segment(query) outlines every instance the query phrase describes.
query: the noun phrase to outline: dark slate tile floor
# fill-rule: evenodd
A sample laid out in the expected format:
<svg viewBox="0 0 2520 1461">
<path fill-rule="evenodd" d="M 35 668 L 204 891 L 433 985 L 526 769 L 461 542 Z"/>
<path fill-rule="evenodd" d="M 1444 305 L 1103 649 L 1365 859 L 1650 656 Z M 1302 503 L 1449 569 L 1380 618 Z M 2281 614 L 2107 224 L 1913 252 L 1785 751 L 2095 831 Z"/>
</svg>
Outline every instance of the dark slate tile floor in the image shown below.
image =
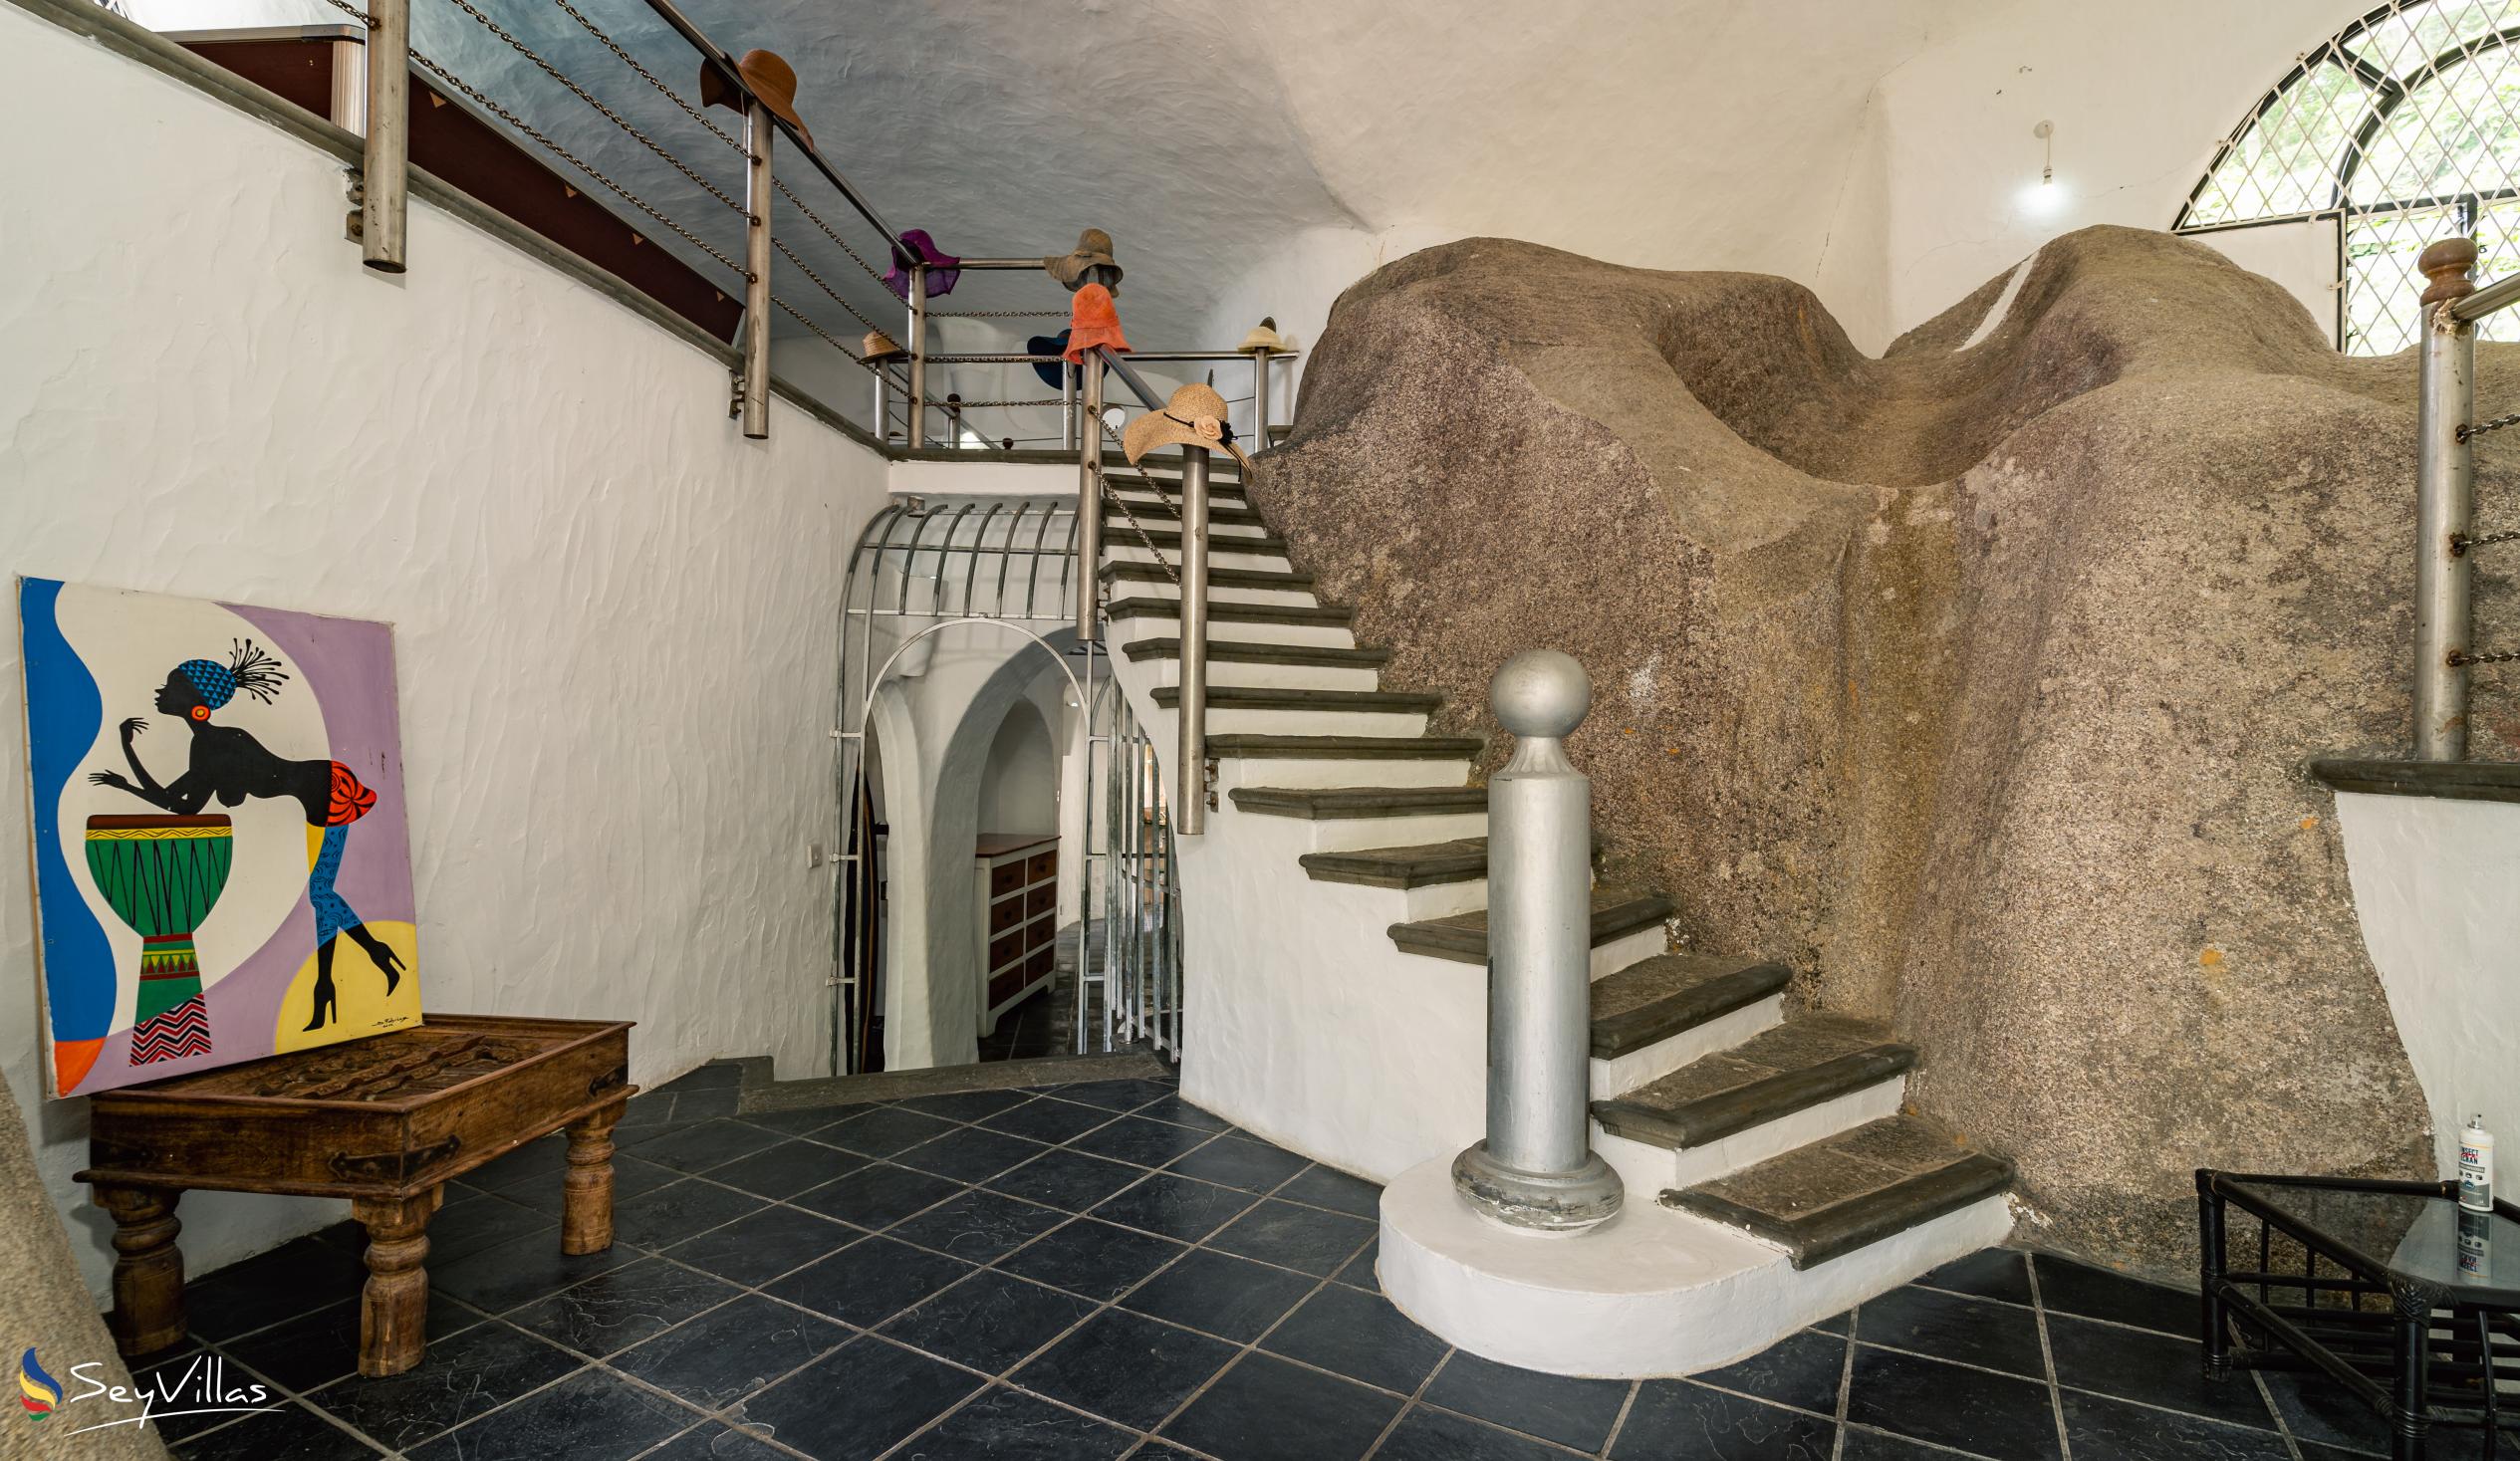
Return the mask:
<svg viewBox="0 0 2520 1461">
<path fill-rule="evenodd" d="M 739 1116 L 737 1067 L 721 1064 L 636 1098 L 618 1138 L 619 1240 L 611 1253 L 571 1259 L 557 1252 L 558 1140 L 536 1143 L 451 1186 L 432 1228 L 430 1349 L 418 1370 L 380 1381 L 355 1375 L 359 1233 L 348 1224 L 199 1280 L 189 1292 L 194 1337 L 161 1362 L 212 1354 L 283 1392 L 283 1407 L 239 1419 L 168 1423 L 168 1443 L 189 1461 L 1917 1461 L 1943 1455 L 2058 1461 L 2320 1461 L 2387 1450 L 2379 1423 L 2325 1387 L 2280 1374 L 2207 1384 L 2197 1366 L 2192 1298 L 2057 1259 L 2002 1250 L 1971 1257 L 1714 1373 L 1641 1383 L 1543 1376 L 1453 1350 L 1390 1307 L 1373 1279 L 1376 1187 L 1264 1144 L 1183 1101 L 1168 1081 L 1121 1081 Z"/>
</svg>

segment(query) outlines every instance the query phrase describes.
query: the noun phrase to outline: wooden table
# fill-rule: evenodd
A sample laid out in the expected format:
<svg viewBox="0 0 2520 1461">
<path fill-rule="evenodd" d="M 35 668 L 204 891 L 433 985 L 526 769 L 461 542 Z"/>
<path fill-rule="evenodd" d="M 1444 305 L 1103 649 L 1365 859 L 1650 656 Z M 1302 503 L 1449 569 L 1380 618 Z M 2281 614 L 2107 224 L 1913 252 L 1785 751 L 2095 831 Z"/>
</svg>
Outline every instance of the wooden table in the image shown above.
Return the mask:
<svg viewBox="0 0 2520 1461">
<path fill-rule="evenodd" d="M 104 1093 L 92 1098 L 91 1166 L 76 1175 L 117 1222 L 111 1329 L 124 1354 L 145 1353 L 179 1341 L 185 1331 L 176 1203 L 188 1188 L 348 1198 L 369 1236 L 359 1370 L 371 1376 L 399 1373 L 417 1364 L 423 1354 L 427 1298 L 425 1231 L 447 1181 L 558 1128 L 569 1132 L 561 1251 L 597 1253 L 612 1246 L 612 1131 L 636 1088 L 628 1084 L 628 1023 L 429 1014 L 420 1028 Z"/>
</svg>

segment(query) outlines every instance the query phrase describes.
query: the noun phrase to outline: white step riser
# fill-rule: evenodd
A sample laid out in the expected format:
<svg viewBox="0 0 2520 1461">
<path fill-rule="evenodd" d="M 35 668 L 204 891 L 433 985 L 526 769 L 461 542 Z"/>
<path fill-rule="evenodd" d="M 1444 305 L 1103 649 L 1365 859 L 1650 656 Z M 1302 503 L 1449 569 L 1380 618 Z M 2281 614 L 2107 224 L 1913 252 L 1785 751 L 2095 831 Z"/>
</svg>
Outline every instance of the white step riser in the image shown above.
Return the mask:
<svg viewBox="0 0 2520 1461">
<path fill-rule="evenodd" d="M 1343 625 L 1302 623 L 1226 622 L 1210 619 L 1210 638 L 1229 638 L 1246 642 L 1344 648 L 1356 648 L 1353 630 Z M 1175 617 L 1136 615 L 1115 621 L 1113 637 L 1122 644 L 1144 638 L 1171 638 L 1179 636 L 1179 620 Z M 1119 595 L 1115 598 L 1138 597 L 1134 595 Z"/>
<path fill-rule="evenodd" d="M 1208 734 L 1333 735 L 1406 739 L 1423 735 L 1426 719 L 1423 714 L 1374 711 L 1249 709 L 1221 708 L 1210 705 L 1205 717 Z M 1168 734 L 1177 711 L 1159 706 L 1159 714 Z"/>
<path fill-rule="evenodd" d="M 1705 1183 L 1809 1144 L 1842 1134 L 1864 1124 L 1898 1114 L 1903 1098 L 1904 1079 L 1901 1075 L 1703 1145 L 1677 1151 L 1613 1135 L 1593 1124 L 1596 1148 L 1628 1181 L 1633 1193 L 1643 1183 L 1650 1193 Z"/>
<path fill-rule="evenodd" d="M 1210 584 L 1208 602 L 1307 608 L 1320 607 L 1312 591 L 1301 589 L 1272 589 Z M 1180 586 L 1168 580 L 1132 579 L 1113 583 L 1107 587 L 1117 597 L 1150 599 L 1178 602 L 1182 596 Z"/>
<path fill-rule="evenodd" d="M 1329 789 L 1364 787 L 1458 787 L 1466 783 L 1469 763 L 1456 760 L 1345 760 L 1255 757 L 1219 759 L 1220 790 L 1242 787 Z"/>
<path fill-rule="evenodd" d="M 1285 556 L 1272 552 L 1246 551 L 1227 547 L 1228 539 L 1211 543 L 1210 562 L 1214 567 L 1272 572 L 1292 572 L 1292 565 Z M 1105 556 L 1107 562 L 1146 563 L 1165 562 L 1178 566 L 1178 552 L 1169 546 L 1151 549 L 1125 532 L 1116 538 L 1107 538 Z"/>
<path fill-rule="evenodd" d="M 1262 688 L 1345 690 L 1372 690 L 1380 688 L 1379 672 L 1372 667 L 1316 666 L 1209 659 L 1207 680 L 1211 685 Z M 1155 661 L 1155 685 L 1178 686 L 1180 662 L 1176 657 Z"/>
<path fill-rule="evenodd" d="M 1398 921 L 1418 921 L 1450 916 L 1487 907 L 1488 882 L 1484 876 L 1457 881 L 1431 884 L 1405 890 L 1403 913 Z"/>
<path fill-rule="evenodd" d="M 1126 503 L 1133 511 L 1143 512 L 1149 509 L 1164 510 L 1177 503 L 1179 495 L 1177 487 L 1166 485 L 1171 501 L 1167 502 L 1132 483 L 1118 492 L 1119 500 Z M 1210 498 L 1211 510 L 1246 510 L 1247 500 L 1238 494 L 1217 494 L 1212 492 Z M 1116 516 L 1119 510 L 1107 500 L 1107 510 Z"/>
<path fill-rule="evenodd" d="M 1409 846 L 1487 836 L 1487 815 L 1483 810 L 1465 813 L 1310 821 L 1310 851 L 1360 851 L 1398 846 Z"/>
<path fill-rule="evenodd" d="M 1668 937 L 1661 922 L 1657 921 L 1611 942 L 1592 948 L 1588 978 L 1597 979 L 1641 960 L 1668 951 Z"/>
<path fill-rule="evenodd" d="M 1387 927 L 1393 923 L 1444 917 L 1485 907 L 1487 886 L 1483 878 L 1404 889 L 1358 884 L 1315 881 L 1313 887 L 1338 886 L 1345 894 L 1361 897 L 1372 910 L 1371 918 L 1360 920 L 1360 927 L 1371 926 L 1387 943 Z"/>
<path fill-rule="evenodd" d="M 1270 537 L 1267 526 L 1235 522 L 1222 523 L 1211 520 L 1209 530 L 1211 545 L 1222 540 Z M 1107 546 L 1134 539 L 1129 517 L 1115 506 L 1103 518 L 1103 536 Z M 1178 531 L 1181 523 L 1170 515 L 1158 517 L 1142 512 L 1143 504 L 1132 503 L 1132 509 L 1138 512 L 1137 524 L 1149 531 Z M 1166 549 L 1167 556 L 1174 550 Z"/>
<path fill-rule="evenodd" d="M 1667 939 L 1659 922 L 1646 928 L 1592 948 L 1589 978 L 1597 979 L 1643 958 L 1665 951 Z M 1389 844 L 1374 844 L 1369 846 L 1407 845 L 1396 841 Z M 1440 956 L 1418 953 L 1420 958 L 1435 958 Z"/>
<path fill-rule="evenodd" d="M 1653 1204 L 1653 1194 L 1631 1187 L 1621 1218 L 1576 1238 L 1547 1243 L 1472 1215 L 1451 1187 L 1448 1156 L 1403 1172 L 1385 1193 L 1378 1274 L 1395 1307 L 1443 1339 L 1496 1362 L 1564 1374 L 1616 1378 L 1702 1372 L 1745 1357 L 1804 1328 L 1897 1287 L 1949 1262 L 2007 1240 L 2014 1223 L 2008 1198 L 1996 1194 L 1806 1270 L 1794 1270 L 1783 1251 L 1738 1232 Z"/>
<path fill-rule="evenodd" d="M 1709 1055 L 1732 1048 L 1783 1022 L 1781 993 L 1676 1033 L 1647 1047 L 1611 1060 L 1592 1059 L 1590 1090 L 1595 1100 L 1624 1095 Z"/>
</svg>

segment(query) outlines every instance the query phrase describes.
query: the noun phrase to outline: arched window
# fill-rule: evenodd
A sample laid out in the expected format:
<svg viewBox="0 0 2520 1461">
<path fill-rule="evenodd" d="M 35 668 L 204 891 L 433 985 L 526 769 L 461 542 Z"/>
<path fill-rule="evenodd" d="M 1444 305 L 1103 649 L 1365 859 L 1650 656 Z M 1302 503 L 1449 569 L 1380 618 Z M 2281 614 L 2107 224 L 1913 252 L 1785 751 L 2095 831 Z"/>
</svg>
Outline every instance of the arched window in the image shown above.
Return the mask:
<svg viewBox="0 0 2520 1461">
<path fill-rule="evenodd" d="M 2414 343 L 2420 282 L 2415 259 L 2427 242 L 2452 234 L 2473 234 L 2480 247 L 2479 278 L 2520 271 L 2520 0 L 2399 0 L 2374 11 L 2299 62 L 2225 140 L 2172 227 L 2190 234 L 2284 225 L 2325 228 L 2334 236 L 2337 343 L 2350 355 L 2389 355 Z M 2520 317 L 2504 313 L 2485 325 L 2486 338 L 2520 339 Z"/>
</svg>

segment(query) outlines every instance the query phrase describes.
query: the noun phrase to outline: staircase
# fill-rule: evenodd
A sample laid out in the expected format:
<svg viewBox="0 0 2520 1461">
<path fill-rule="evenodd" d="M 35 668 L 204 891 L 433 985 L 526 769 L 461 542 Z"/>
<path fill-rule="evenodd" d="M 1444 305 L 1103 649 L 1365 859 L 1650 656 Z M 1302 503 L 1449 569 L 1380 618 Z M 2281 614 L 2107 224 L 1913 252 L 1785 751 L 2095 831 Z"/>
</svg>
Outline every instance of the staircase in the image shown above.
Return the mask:
<svg viewBox="0 0 2520 1461">
<path fill-rule="evenodd" d="M 1785 1009 L 1789 970 L 1775 963 L 1668 952 L 1669 900 L 1651 889 L 1597 888 L 1592 917 L 1592 1078 L 1597 1147 L 1627 1182 L 1629 1211 L 1593 1236 L 1550 1243 L 1487 1227 L 1451 1199 L 1448 1161 L 1484 1127 L 1486 919 L 1485 788 L 1468 785 L 1479 739 L 1426 734 L 1438 698 L 1383 686 L 1386 650 L 1356 644 L 1349 609 L 1322 604 L 1220 458 L 1212 478 L 1208 742 L 1219 802 L 1205 837 L 1179 840 L 1186 936 L 1184 1095 L 1264 1136 L 1386 1182 L 1383 1280 L 1396 1302 L 1458 1344 L 1509 1362 L 1590 1373 L 1667 1373 L 1719 1364 L 2006 1234 L 2011 1164 L 1979 1151 L 1901 1103 L 1914 1051 L 1864 1020 Z M 1152 725 L 1177 797 L 1178 587 L 1156 554 L 1178 561 L 1178 511 L 1124 471 L 1113 480 L 1137 525 L 1109 510 L 1103 576 L 1116 672 Z M 1591 1279 L 1564 1273 L 1579 1247 L 1621 1259 Z M 1394 1217 L 1415 1202 L 1441 1232 Z"/>
</svg>

